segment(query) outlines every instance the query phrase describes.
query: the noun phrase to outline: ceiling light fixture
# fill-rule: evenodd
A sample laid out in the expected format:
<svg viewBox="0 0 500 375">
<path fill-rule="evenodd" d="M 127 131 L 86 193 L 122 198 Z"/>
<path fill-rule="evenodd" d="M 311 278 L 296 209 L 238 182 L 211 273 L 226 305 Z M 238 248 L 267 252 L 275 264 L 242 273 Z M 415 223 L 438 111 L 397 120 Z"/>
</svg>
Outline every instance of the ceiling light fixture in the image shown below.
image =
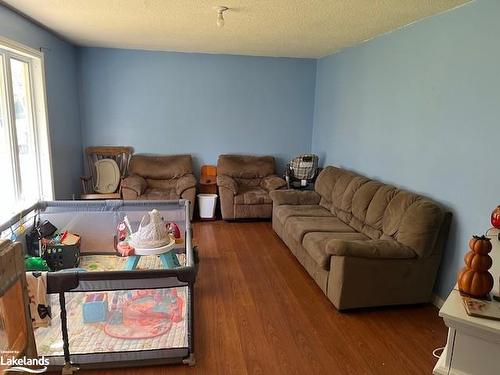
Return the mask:
<svg viewBox="0 0 500 375">
<path fill-rule="evenodd" d="M 216 23 L 218 27 L 223 27 L 225 22 L 223 14 L 225 11 L 229 10 L 229 8 L 225 6 L 219 6 L 215 7 L 215 9 L 217 12 L 217 19 Z"/>
</svg>

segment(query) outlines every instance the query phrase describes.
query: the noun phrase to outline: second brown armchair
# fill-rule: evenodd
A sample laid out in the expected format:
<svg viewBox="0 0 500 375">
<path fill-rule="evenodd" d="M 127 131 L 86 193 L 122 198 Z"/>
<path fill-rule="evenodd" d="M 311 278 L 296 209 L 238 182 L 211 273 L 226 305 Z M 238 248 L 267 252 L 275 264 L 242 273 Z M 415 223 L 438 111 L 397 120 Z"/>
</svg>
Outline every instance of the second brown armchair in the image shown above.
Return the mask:
<svg viewBox="0 0 500 375">
<path fill-rule="evenodd" d="M 190 201 L 191 219 L 195 202 L 196 182 L 192 167 L 192 159 L 190 155 L 179 155 L 157 156 L 135 154 L 132 156 L 129 167 L 129 176 L 122 181 L 122 191 L 123 199 L 128 200 L 161 200 L 186 199 Z"/>
<path fill-rule="evenodd" d="M 269 196 L 269 192 L 286 186 L 286 181 L 275 175 L 275 158 L 270 156 L 221 155 L 218 160 L 217 171 L 218 171 L 217 182 L 219 189 L 222 216 L 224 220 L 242 219 L 251 218 L 270 218 L 272 215 L 272 201 Z"/>
</svg>

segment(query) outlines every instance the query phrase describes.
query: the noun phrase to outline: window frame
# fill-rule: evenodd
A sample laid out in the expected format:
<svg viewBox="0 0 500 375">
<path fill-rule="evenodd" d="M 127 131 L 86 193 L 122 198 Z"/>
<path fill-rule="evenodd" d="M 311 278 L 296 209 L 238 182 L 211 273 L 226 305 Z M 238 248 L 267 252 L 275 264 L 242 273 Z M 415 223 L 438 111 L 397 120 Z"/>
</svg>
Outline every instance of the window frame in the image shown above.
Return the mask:
<svg viewBox="0 0 500 375">
<path fill-rule="evenodd" d="M 12 170 L 16 199 L 16 203 L 20 203 L 22 185 L 16 129 L 15 105 L 12 85 L 11 70 L 11 58 L 15 59 L 28 64 L 28 83 L 29 87 L 28 114 L 35 148 L 38 188 L 38 199 L 49 200 L 54 199 L 54 185 L 52 163 L 50 131 L 49 127 L 44 62 L 44 54 L 40 51 L 0 36 L 0 53 L 3 63 L 3 69 L 0 73 L 3 77 L 6 99 L 6 117 L 9 136 Z M 24 205 L 30 205 L 34 202 L 24 202 Z"/>
</svg>

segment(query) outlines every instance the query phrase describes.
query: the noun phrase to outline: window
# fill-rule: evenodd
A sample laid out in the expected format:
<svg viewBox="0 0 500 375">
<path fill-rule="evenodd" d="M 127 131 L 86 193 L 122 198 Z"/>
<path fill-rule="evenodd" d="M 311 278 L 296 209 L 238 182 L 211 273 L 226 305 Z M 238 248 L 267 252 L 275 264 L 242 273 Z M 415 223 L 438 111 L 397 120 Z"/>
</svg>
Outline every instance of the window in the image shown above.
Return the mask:
<svg viewBox="0 0 500 375">
<path fill-rule="evenodd" d="M 0 38 L 0 221 L 8 217 L 18 210 L 24 208 L 41 199 L 53 199 L 52 176 L 51 170 L 43 70 L 43 56 L 40 52 Z"/>
</svg>

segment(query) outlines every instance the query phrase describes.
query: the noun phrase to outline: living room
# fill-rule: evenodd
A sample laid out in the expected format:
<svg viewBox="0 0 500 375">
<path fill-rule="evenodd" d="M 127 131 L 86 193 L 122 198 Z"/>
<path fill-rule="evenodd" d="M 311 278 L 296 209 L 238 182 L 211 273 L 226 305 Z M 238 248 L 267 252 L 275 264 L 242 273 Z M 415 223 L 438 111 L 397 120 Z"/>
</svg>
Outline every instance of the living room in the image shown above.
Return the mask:
<svg viewBox="0 0 500 375">
<path fill-rule="evenodd" d="M 80 235 L 89 255 L 98 245 L 83 236 L 87 228 L 68 227 L 57 214 L 68 201 L 67 223 L 91 210 L 97 211 L 92 230 L 116 232 L 116 216 L 132 235 L 126 213 L 135 227 L 139 210 L 149 220 L 168 221 L 169 234 L 179 232 L 185 253 L 178 257 L 153 252 L 160 268 L 187 267 L 181 272 L 154 269 L 138 282 L 137 289 L 162 288 L 149 296 L 156 301 L 184 301 L 183 313 L 175 319 L 184 319 L 186 352 L 157 347 L 151 324 L 128 334 L 127 343 L 144 341 L 143 348 L 91 351 L 95 338 L 77 339 L 70 308 L 64 314 L 60 295 L 93 295 L 88 306 L 107 305 L 106 315 L 122 300 L 106 288 L 124 289 L 128 274 L 144 273 L 145 254 L 118 250 L 120 233 L 114 247 L 126 270 L 99 286 L 88 286 L 98 278 L 92 272 L 74 271 L 81 283 L 71 293 L 52 281 L 52 311 L 60 309 L 60 324 L 68 318 L 68 325 L 51 345 L 62 361 L 57 371 L 109 374 L 188 373 L 314 373 L 491 374 L 499 372 L 490 357 L 500 353 L 500 325 L 495 320 L 470 315 L 462 302 L 469 298 L 500 307 L 500 236 L 499 186 L 495 153 L 498 144 L 500 35 L 500 3 L 494 0 L 394 1 L 254 1 L 198 2 L 5 0 L 0 2 L 0 161 L 5 179 L 0 202 L 0 230 L 5 247 L 21 241 L 25 254 L 29 242 L 23 238 L 34 222 L 31 206 L 43 200 L 35 219 L 46 218 L 60 230 Z M 129 150 L 113 191 L 117 199 L 80 200 L 88 193 L 98 193 L 95 180 L 85 180 L 95 164 L 87 151 L 117 147 Z M 302 187 L 287 184 L 294 163 L 304 162 L 302 156 L 319 163 Z M 201 220 L 198 193 L 216 193 L 215 220 Z M 125 328 L 101 321 L 81 326 L 117 339 Z M 27 323 L 25 346 L 32 340 L 36 345 L 20 354 L 40 357 L 43 352 L 37 331 Z M 174 278 L 179 295 L 164 291 L 174 284 L 142 285 L 160 272 Z M 61 280 L 63 272 L 48 272 L 47 280 Z M 8 289 L 5 277 L 0 288 L 0 304 Z M 0 351 L 13 350 L 7 335 Z M 0 331 L 9 332 L 5 318 Z M 168 184 L 169 194 L 158 193 Z M 216 173 L 205 180 L 205 171 Z"/>
</svg>

